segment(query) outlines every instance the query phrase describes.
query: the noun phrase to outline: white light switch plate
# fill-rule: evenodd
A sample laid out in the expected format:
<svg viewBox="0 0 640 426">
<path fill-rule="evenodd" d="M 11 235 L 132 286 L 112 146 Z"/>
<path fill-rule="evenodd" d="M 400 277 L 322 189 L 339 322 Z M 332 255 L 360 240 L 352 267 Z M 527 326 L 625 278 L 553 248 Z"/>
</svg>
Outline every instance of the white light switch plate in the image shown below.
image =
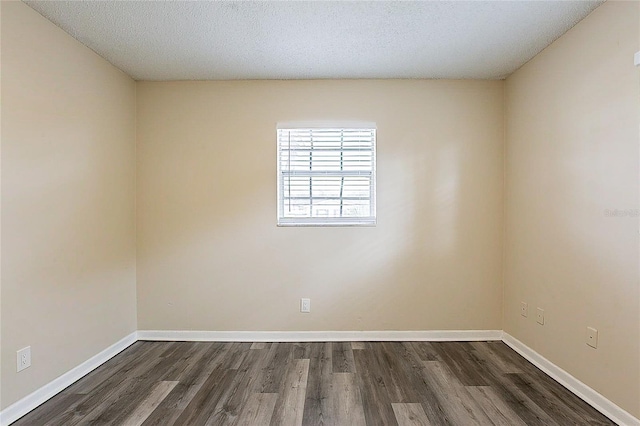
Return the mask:
<svg viewBox="0 0 640 426">
<path fill-rule="evenodd" d="M 540 308 L 537 308 L 537 323 L 544 325 L 544 310 Z"/>
</svg>

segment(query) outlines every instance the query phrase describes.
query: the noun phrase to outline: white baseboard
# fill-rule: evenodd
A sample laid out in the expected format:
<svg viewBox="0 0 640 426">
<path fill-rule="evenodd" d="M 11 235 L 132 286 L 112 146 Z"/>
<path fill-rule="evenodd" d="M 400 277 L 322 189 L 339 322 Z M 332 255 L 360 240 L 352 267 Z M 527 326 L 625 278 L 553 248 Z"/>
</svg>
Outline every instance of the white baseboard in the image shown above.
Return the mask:
<svg viewBox="0 0 640 426">
<path fill-rule="evenodd" d="M 504 331 L 502 341 L 514 350 L 545 373 L 613 421 L 620 425 L 629 426 L 640 426 L 640 420 L 618 406 L 564 370 L 557 366 L 534 350 Z"/>
<path fill-rule="evenodd" d="M 478 341 L 501 340 L 502 330 L 453 330 L 431 331 L 183 331 L 139 330 L 138 335 L 138 340 L 159 341 L 204 341 L 227 342 L 311 342 L 334 341 Z"/>
<path fill-rule="evenodd" d="M 81 364 L 60 376 L 34 392 L 6 408 L 0 412 L 0 426 L 6 426 L 17 420 L 54 396 L 104 363 L 137 341 L 137 332 L 134 332 L 122 339 Z"/>
</svg>

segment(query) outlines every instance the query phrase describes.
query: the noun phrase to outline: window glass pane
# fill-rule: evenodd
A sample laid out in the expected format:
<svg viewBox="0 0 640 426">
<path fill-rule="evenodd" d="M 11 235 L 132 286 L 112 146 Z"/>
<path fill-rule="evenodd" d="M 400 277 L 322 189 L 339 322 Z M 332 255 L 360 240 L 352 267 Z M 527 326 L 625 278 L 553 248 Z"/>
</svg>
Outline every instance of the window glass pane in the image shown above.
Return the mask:
<svg viewBox="0 0 640 426">
<path fill-rule="evenodd" d="M 375 185 L 375 129 L 351 129 L 327 128 L 325 129 L 278 129 L 278 181 L 279 189 L 278 194 L 279 218 L 295 220 L 286 224 L 297 224 L 296 218 L 300 219 L 300 225 L 316 219 L 320 225 L 324 218 L 340 225 L 340 218 L 349 224 L 358 223 L 357 218 L 366 219 L 365 223 L 372 223 L 375 219 L 374 189 Z"/>
</svg>

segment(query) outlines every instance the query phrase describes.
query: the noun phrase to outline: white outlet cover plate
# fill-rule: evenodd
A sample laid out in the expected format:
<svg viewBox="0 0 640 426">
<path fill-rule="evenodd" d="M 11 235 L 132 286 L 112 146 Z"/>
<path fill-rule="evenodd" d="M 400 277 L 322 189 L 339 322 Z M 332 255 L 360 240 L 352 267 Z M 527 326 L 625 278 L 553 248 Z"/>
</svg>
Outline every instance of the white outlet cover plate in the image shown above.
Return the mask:
<svg viewBox="0 0 640 426">
<path fill-rule="evenodd" d="M 544 310 L 540 308 L 537 308 L 537 322 L 542 325 L 544 325 Z"/>
<path fill-rule="evenodd" d="M 587 336 L 586 341 L 587 345 L 588 345 L 594 348 L 597 348 L 598 342 L 598 330 L 592 327 L 587 327 Z"/>
<path fill-rule="evenodd" d="M 310 313 L 310 299 L 306 298 L 302 298 L 301 300 L 300 311 L 304 313 Z"/>
<path fill-rule="evenodd" d="M 525 302 L 521 302 L 521 315 L 524 317 L 528 317 L 528 304 Z"/>
<path fill-rule="evenodd" d="M 31 350 L 30 346 L 17 351 L 17 373 L 31 366 Z"/>
</svg>

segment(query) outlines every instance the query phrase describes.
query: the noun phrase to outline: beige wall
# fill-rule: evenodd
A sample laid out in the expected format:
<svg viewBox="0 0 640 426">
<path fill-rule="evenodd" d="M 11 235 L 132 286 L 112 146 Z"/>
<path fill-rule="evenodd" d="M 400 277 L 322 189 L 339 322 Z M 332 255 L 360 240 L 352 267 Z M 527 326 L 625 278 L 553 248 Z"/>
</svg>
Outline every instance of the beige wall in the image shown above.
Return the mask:
<svg viewBox="0 0 640 426">
<path fill-rule="evenodd" d="M 509 78 L 506 83 L 506 225 L 504 325 L 505 330 L 635 416 L 640 417 L 640 287 L 637 213 L 624 217 L 607 217 L 606 210 L 639 209 L 639 144 L 640 90 L 638 69 L 633 66 L 633 53 L 640 49 L 639 30 L 640 2 L 610 2 L 606 3 Z M 599 347 L 595 350 L 584 344 L 587 325 L 599 329 Z M 545 309 L 545 325 L 537 325 L 535 315 L 536 306 Z M 529 318 L 520 317 L 520 301 L 529 302 Z"/>
<path fill-rule="evenodd" d="M 605 217 L 605 210 L 638 209 L 640 80 L 630 58 L 640 47 L 640 3 L 609 1 L 505 82 L 497 81 L 276 81 L 135 83 L 22 3 L 2 2 L 1 27 L 2 81 L 0 319 L 3 409 L 136 329 L 136 273 L 138 329 L 186 330 L 387 330 L 504 329 L 631 413 L 640 417 L 640 279 L 637 217 Z M 276 228 L 275 123 L 298 120 L 374 120 L 378 126 L 378 226 L 374 228 Z M 15 351 L 29 344 L 33 350 L 33 367 L 16 374 Z M 584 344 L 586 325 L 600 329 L 598 350 Z M 312 298 L 312 314 L 299 314 L 299 297 Z M 546 325 L 535 324 L 535 307 L 545 308 Z M 519 316 L 520 301 L 529 302 L 529 318 Z M 506 191 L 503 195 L 503 168 L 506 164 Z M 503 224 L 506 229 L 503 270 Z M 138 211 L 135 224 L 136 184 Z"/>
<path fill-rule="evenodd" d="M 138 329 L 205 330 L 380 330 L 501 329 L 501 269 L 503 158 L 503 81 L 368 81 L 315 81 L 171 82 L 138 84 Z M 373 121 L 378 125 L 377 227 L 325 228 L 276 228 L 276 122 L 298 120 L 350 120 Z M 299 297 L 311 297 L 312 314 L 299 314 Z"/>
<path fill-rule="evenodd" d="M 2 407 L 6 407 L 76 366 L 135 330 L 135 82 L 21 2 L 2 2 L 2 147 L 2 268 L 1 273 L 2 313 Z M 29 345 L 32 349 L 32 367 L 16 374 L 16 350 Z"/>
</svg>

